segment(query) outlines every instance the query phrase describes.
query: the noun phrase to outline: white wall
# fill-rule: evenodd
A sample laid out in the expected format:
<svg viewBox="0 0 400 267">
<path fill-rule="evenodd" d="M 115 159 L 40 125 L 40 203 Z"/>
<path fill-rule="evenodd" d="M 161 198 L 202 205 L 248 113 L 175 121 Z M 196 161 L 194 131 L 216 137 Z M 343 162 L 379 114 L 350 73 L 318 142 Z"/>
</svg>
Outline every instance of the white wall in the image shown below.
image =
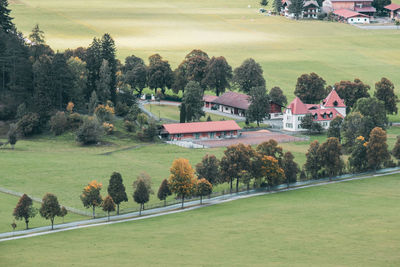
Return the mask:
<svg viewBox="0 0 400 267">
<path fill-rule="evenodd" d="M 350 24 L 369 24 L 370 22 L 369 18 L 363 17 L 352 17 L 354 18 L 350 18 L 346 21 Z"/>
</svg>

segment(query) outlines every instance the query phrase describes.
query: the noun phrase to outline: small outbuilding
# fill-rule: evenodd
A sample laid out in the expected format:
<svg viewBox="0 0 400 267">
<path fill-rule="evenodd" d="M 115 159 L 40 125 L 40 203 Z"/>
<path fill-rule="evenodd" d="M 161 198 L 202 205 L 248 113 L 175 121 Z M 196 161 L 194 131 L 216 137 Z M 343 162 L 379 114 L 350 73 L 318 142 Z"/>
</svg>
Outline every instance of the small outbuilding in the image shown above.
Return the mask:
<svg viewBox="0 0 400 267">
<path fill-rule="evenodd" d="M 398 4 L 393 3 L 391 4 L 384 7 L 384 8 L 390 11 L 390 18 L 393 19 L 400 19 L 400 5 Z"/>
<path fill-rule="evenodd" d="M 241 128 L 235 121 L 231 120 L 225 121 L 213 121 L 201 122 L 183 123 L 165 124 L 162 126 L 161 135 L 162 139 L 171 141 L 184 140 L 216 139 L 229 138 L 235 138 L 239 136 L 239 131 Z"/>
</svg>

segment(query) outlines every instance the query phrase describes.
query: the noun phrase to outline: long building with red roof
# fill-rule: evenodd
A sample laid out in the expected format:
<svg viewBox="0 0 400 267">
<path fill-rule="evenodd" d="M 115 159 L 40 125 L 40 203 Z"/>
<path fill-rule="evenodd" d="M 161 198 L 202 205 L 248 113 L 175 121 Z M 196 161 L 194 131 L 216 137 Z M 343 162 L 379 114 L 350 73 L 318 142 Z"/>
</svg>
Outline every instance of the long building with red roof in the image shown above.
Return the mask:
<svg viewBox="0 0 400 267">
<path fill-rule="evenodd" d="M 335 90 L 332 90 L 327 97 L 323 100 L 321 104 L 305 104 L 297 97 L 289 104 L 285 111 L 283 118 L 283 129 L 289 131 L 301 131 L 306 130 L 301 128 L 302 119 L 308 114 L 311 114 L 313 118 L 313 121 L 320 123 L 323 128 L 325 129 L 329 128 L 330 122 L 338 116 L 342 117 L 346 117 L 346 106 Z"/>
<path fill-rule="evenodd" d="M 209 139 L 232 138 L 238 137 L 238 131 L 242 129 L 240 127 L 236 122 L 232 120 L 228 120 L 226 121 L 215 121 L 199 122 L 183 123 L 163 124 L 161 132 L 161 137 L 164 139 L 173 141 L 178 140 L 190 140 Z"/>
<path fill-rule="evenodd" d="M 391 3 L 391 4 L 384 7 L 385 9 L 389 10 L 390 14 L 390 18 L 393 19 L 400 19 L 400 6 L 399 4 Z"/>
</svg>

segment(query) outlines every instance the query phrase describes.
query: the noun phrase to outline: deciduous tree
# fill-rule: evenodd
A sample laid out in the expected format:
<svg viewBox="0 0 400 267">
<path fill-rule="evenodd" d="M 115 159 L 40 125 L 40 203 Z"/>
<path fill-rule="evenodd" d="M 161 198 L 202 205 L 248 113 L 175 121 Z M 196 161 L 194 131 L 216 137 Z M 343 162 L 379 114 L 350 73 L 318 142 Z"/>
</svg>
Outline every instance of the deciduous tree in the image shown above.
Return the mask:
<svg viewBox="0 0 400 267">
<path fill-rule="evenodd" d="M 60 210 L 60 215 L 59 216 L 63 218 L 63 224 L 64 222 L 64 218 L 68 213 L 67 209 L 63 206 L 62 206 Z"/>
<path fill-rule="evenodd" d="M 85 208 L 92 208 L 93 218 L 95 218 L 95 208 L 101 205 L 102 201 L 102 197 L 101 197 L 100 193 L 102 186 L 102 184 L 97 182 L 96 180 L 93 180 L 84 188 L 82 193 L 80 197 L 83 204 Z"/>
<path fill-rule="evenodd" d="M 296 88 L 295 89 L 294 94 L 300 98 L 304 103 L 318 103 L 327 96 L 327 91 L 325 88 L 326 81 L 315 73 L 313 73 L 301 75 L 297 80 Z M 295 3 L 291 2 L 293 3 L 289 6 L 293 6 Z M 298 1 L 303 2 L 303 0 L 295 0 Z"/>
<path fill-rule="evenodd" d="M 259 86 L 261 87 L 254 87 L 250 89 L 250 104 L 247 111 L 246 112 L 246 117 L 250 121 L 256 121 L 257 123 L 257 127 L 266 117 L 267 119 L 270 109 L 269 97 L 265 88 L 266 87 Z"/>
<path fill-rule="evenodd" d="M 137 185 L 133 195 L 134 201 L 141 205 L 140 206 L 139 217 L 141 214 L 141 212 L 144 207 L 144 204 L 148 202 L 149 200 L 149 192 L 144 180 L 142 179 L 138 179 Z"/>
<path fill-rule="evenodd" d="M 347 108 L 347 112 L 351 111 L 350 110 L 354 105 L 357 101 L 358 99 L 366 97 L 370 97 L 369 93 L 368 92 L 370 88 L 370 86 L 365 84 L 359 79 L 355 78 L 354 82 L 348 81 L 341 81 L 337 83 L 335 83 L 334 87 L 339 96 L 343 99 L 345 103 Z"/>
<path fill-rule="evenodd" d="M 202 159 L 202 161 L 196 165 L 196 171 L 199 178 L 204 178 L 209 181 L 212 185 L 215 185 L 221 182 L 220 179 L 220 174 L 219 169 L 220 161 L 213 155 L 206 154 Z"/>
<path fill-rule="evenodd" d="M 283 150 L 281 146 L 279 146 L 277 141 L 273 139 L 269 139 L 271 140 L 262 143 L 257 146 L 256 151 L 264 156 L 271 156 L 277 159 L 279 163 L 280 165 L 282 160 L 283 154 Z"/>
<path fill-rule="evenodd" d="M 338 138 L 339 142 L 341 142 L 341 127 L 343 120 L 343 118 L 339 116 L 338 116 L 334 118 L 330 123 L 327 134 L 329 138 L 330 137 L 334 137 Z"/>
<path fill-rule="evenodd" d="M 352 148 L 351 154 L 348 160 L 350 169 L 353 173 L 356 173 L 365 171 L 368 169 L 367 148 L 367 144 L 368 144 L 363 136 L 358 136 L 360 137 L 357 137 L 354 144 Z"/>
<path fill-rule="evenodd" d="M 274 86 L 276 87 L 271 88 L 269 95 L 271 102 L 278 104 L 282 106 L 286 106 L 287 103 L 287 99 L 280 87 Z"/>
<path fill-rule="evenodd" d="M 115 206 L 116 206 L 114 202 L 112 197 L 109 194 L 108 197 L 107 195 L 103 201 L 102 205 L 103 211 L 107 212 L 108 220 L 109 222 L 110 216 L 110 212 L 115 211 Z"/>
<path fill-rule="evenodd" d="M 35 217 L 37 211 L 33 206 L 32 199 L 24 193 L 19 200 L 13 212 L 13 217 L 14 215 L 15 219 L 20 220 L 25 219 L 26 229 L 30 228 L 29 227 L 29 219 Z"/>
<path fill-rule="evenodd" d="M 206 196 L 211 194 L 212 193 L 212 189 L 213 187 L 211 183 L 207 180 L 204 178 L 200 178 L 202 179 L 197 180 L 196 187 L 196 192 L 199 197 L 200 195 L 200 205 L 202 205 L 202 200 L 203 196 Z"/>
<path fill-rule="evenodd" d="M 269 190 L 271 186 L 275 186 L 280 184 L 284 181 L 285 177 L 285 174 L 283 169 L 279 166 L 278 161 L 278 160 L 273 157 L 269 156 L 263 156 L 262 159 L 262 164 L 261 168 L 263 177 L 265 177 Z"/>
<path fill-rule="evenodd" d="M 387 113 L 390 114 L 397 114 L 398 109 L 397 108 L 397 103 L 398 97 L 395 95 L 394 90 L 394 84 L 388 79 L 383 77 L 380 81 L 375 84 L 375 86 L 376 92 L 375 90 L 374 96 L 385 103 L 385 108 Z"/>
<path fill-rule="evenodd" d="M 12 149 L 14 149 L 14 147 L 17 141 L 18 129 L 17 124 L 13 123 L 11 123 L 7 135 L 7 137 L 8 141 L 11 146 Z"/>
<path fill-rule="evenodd" d="M 164 206 L 166 206 L 166 198 L 172 194 L 170 188 L 169 189 L 169 184 L 167 179 L 164 179 L 161 184 L 159 188 L 157 196 L 162 201 L 164 201 Z"/>
<path fill-rule="evenodd" d="M 241 65 L 234 70 L 233 82 L 237 84 L 240 90 L 245 93 L 249 93 L 251 88 L 260 86 L 265 88 L 266 82 L 263 76 L 263 71 L 261 65 L 251 58 L 244 61 Z"/>
<path fill-rule="evenodd" d="M 372 123 L 372 127 L 371 129 L 375 127 L 380 127 L 384 129 L 388 121 L 386 114 L 385 105 L 383 101 L 376 99 L 378 98 L 372 97 L 374 98 L 362 98 L 358 100 L 357 101 L 354 107 L 354 111 L 358 111 L 359 112 L 365 117 L 367 117 L 371 119 Z"/>
<path fill-rule="evenodd" d="M 53 231 L 54 219 L 55 217 L 60 215 L 61 209 L 57 198 L 54 194 L 47 193 L 43 198 L 41 207 L 39 211 L 41 216 L 46 219 L 50 219 L 51 223 L 51 228 Z"/>
<path fill-rule="evenodd" d="M 230 88 L 230 81 L 233 77 L 232 72 L 232 68 L 223 56 L 219 57 L 212 57 L 208 63 L 206 69 L 204 77 L 202 84 L 210 90 L 214 90 L 217 96 L 226 91 L 225 90 L 226 88 Z"/>
<path fill-rule="evenodd" d="M 330 179 L 335 176 L 339 175 L 342 171 L 344 167 L 344 163 L 341 157 L 342 156 L 342 152 L 340 143 L 338 139 L 334 137 L 331 137 L 319 147 L 317 152 L 320 162 L 321 166 L 325 169 Z"/>
<path fill-rule="evenodd" d="M 204 103 L 203 98 L 203 91 L 199 83 L 194 81 L 190 81 L 186 86 L 184 95 L 182 99 L 182 104 L 184 104 L 180 106 L 180 110 L 185 109 L 184 113 L 185 113 L 186 117 L 185 121 L 188 122 L 194 121 L 198 121 L 201 117 L 205 115 L 205 114 L 203 110 Z"/>
<path fill-rule="evenodd" d="M 320 146 L 318 141 L 316 140 L 311 143 L 309 148 L 306 154 L 306 162 L 304 166 L 304 168 L 308 175 L 312 179 L 317 179 L 319 178 L 319 174 L 318 174 L 321 169 L 322 166 L 320 156 L 319 158 L 318 150 Z"/>
<path fill-rule="evenodd" d="M 170 186 L 170 190 L 182 199 L 182 207 L 183 209 L 184 201 L 185 197 L 189 196 L 193 193 L 196 182 L 196 178 L 194 174 L 194 170 L 187 159 L 181 158 L 174 160 L 170 169 L 171 174 L 168 181 Z"/>
<path fill-rule="evenodd" d="M 400 158 L 400 136 L 397 136 L 397 140 L 392 151 L 392 155 L 397 159 L 399 160 Z"/>
<path fill-rule="evenodd" d="M 375 170 L 381 167 L 386 161 L 390 160 L 390 155 L 388 150 L 388 146 L 386 142 L 387 138 L 386 133 L 383 129 L 379 127 L 376 127 L 371 131 L 369 140 L 367 144 L 367 155 L 368 163 L 369 167 Z"/>
<path fill-rule="evenodd" d="M 107 190 L 113 201 L 117 206 L 117 215 L 119 215 L 119 207 L 120 203 L 128 201 L 128 199 L 123 181 L 121 174 L 117 172 L 113 172 L 110 178 L 109 183 Z"/>
<path fill-rule="evenodd" d="M 300 170 L 297 163 L 294 161 L 294 157 L 292 153 L 288 151 L 288 152 L 285 153 L 282 160 L 282 168 L 284 172 L 288 187 L 289 189 L 289 184 L 297 181 L 297 176 L 300 171 Z"/>
<path fill-rule="evenodd" d="M 123 69 L 124 71 L 124 83 L 129 84 L 132 89 L 133 89 L 137 92 L 138 96 L 142 95 L 143 88 L 144 89 L 147 85 L 147 75 L 148 69 L 143 60 L 133 55 L 128 57 L 125 60 L 125 65 Z"/>
<path fill-rule="evenodd" d="M 159 87 L 164 95 L 166 89 L 171 87 L 173 80 L 173 73 L 168 62 L 168 61 L 162 59 L 162 58 L 158 53 L 149 57 L 148 80 L 148 85 L 150 89 L 154 89 L 156 94 Z"/>
</svg>

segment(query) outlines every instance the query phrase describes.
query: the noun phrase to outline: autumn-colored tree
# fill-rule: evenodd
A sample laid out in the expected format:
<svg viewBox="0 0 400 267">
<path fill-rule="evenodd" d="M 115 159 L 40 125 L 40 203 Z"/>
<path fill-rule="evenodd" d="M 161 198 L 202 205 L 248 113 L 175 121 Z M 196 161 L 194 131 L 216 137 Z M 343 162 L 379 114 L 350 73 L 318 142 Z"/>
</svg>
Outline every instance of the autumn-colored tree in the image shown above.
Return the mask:
<svg viewBox="0 0 400 267">
<path fill-rule="evenodd" d="M 212 185 L 215 185 L 221 182 L 219 175 L 220 177 L 219 168 L 220 162 L 214 155 L 210 155 L 206 154 L 202 159 L 202 161 L 196 165 L 196 170 L 197 174 L 200 178 L 204 178 L 208 180 Z"/>
<path fill-rule="evenodd" d="M 204 178 L 200 178 L 202 179 L 197 180 L 196 188 L 196 192 L 199 197 L 200 195 L 200 203 L 202 206 L 202 200 L 203 196 L 206 196 L 211 194 L 212 192 L 212 185 L 209 181 Z"/>
<path fill-rule="evenodd" d="M 233 179 L 236 179 L 236 192 L 238 192 L 239 183 L 240 177 L 241 179 L 240 173 L 245 170 L 246 171 L 250 171 L 251 165 L 251 159 L 254 153 L 254 151 L 250 145 L 245 145 L 241 143 L 240 144 L 228 146 L 226 150 L 224 151 L 224 155 L 221 160 L 220 165 L 221 177 L 230 182 L 230 192 L 232 192 L 232 185 Z"/>
<path fill-rule="evenodd" d="M 311 179 L 318 179 L 319 175 L 318 174 L 321 169 L 321 161 L 318 154 L 319 144 L 320 143 L 316 140 L 311 143 L 309 148 L 306 154 L 306 162 L 304 166 L 304 169 Z"/>
<path fill-rule="evenodd" d="M 341 173 L 344 167 L 344 163 L 341 157 L 342 155 L 342 151 L 341 146 L 338 139 L 334 137 L 330 137 L 324 143 L 319 146 L 317 153 L 320 160 L 321 166 L 325 169 L 329 176 L 330 181 L 332 177 L 336 176 Z"/>
<path fill-rule="evenodd" d="M 63 206 L 62 206 L 60 210 L 60 212 L 59 216 L 62 217 L 63 221 L 64 224 L 64 218 L 68 213 L 67 209 Z"/>
<path fill-rule="evenodd" d="M 392 151 L 392 155 L 397 159 L 399 160 L 400 158 L 400 136 L 397 136 L 397 140 L 394 147 Z"/>
<path fill-rule="evenodd" d="M 159 188 L 157 196 L 162 201 L 164 201 L 164 206 L 166 206 L 166 198 L 170 195 L 172 194 L 170 189 L 169 187 L 168 180 L 166 179 L 164 179 L 161 184 Z"/>
<path fill-rule="evenodd" d="M 262 173 L 266 180 L 266 181 L 270 190 L 271 186 L 275 186 L 280 184 L 284 181 L 285 177 L 285 174 L 283 169 L 279 166 L 278 161 L 278 160 L 271 156 L 263 156 L 262 161 L 262 168 L 261 166 Z"/>
<path fill-rule="evenodd" d="M 55 217 L 60 215 L 61 209 L 57 198 L 54 194 L 47 193 L 43 198 L 41 207 L 39 211 L 41 216 L 46 219 L 50 219 L 51 223 L 51 227 L 53 231 L 54 219 Z"/>
<path fill-rule="evenodd" d="M 242 172 L 241 170 L 240 177 L 241 177 L 240 179 L 245 185 L 246 183 L 247 189 L 248 192 L 250 189 L 250 183 L 253 178 L 251 172 L 244 170 Z"/>
<path fill-rule="evenodd" d="M 95 208 L 101 205 L 102 201 L 102 196 L 101 198 L 100 192 L 102 188 L 102 184 L 97 182 L 96 180 L 93 180 L 84 188 L 82 193 L 80 197 L 83 204 L 85 208 L 92 208 L 93 218 L 95 218 Z"/>
<path fill-rule="evenodd" d="M 367 148 L 367 144 L 368 144 L 363 136 L 358 136 L 360 137 L 357 137 L 355 142 L 353 146 L 351 154 L 348 160 L 350 169 L 352 172 L 356 173 L 364 171 L 368 169 Z"/>
<path fill-rule="evenodd" d="M 144 204 L 148 202 L 149 200 L 149 192 L 144 180 L 142 179 L 138 179 L 137 182 L 136 188 L 133 195 L 134 201 L 140 205 L 139 217 L 141 214 L 141 212 L 144 207 Z"/>
<path fill-rule="evenodd" d="M 128 198 L 126 193 L 125 188 L 121 174 L 117 172 L 113 172 L 113 173 L 110 178 L 109 183 L 108 189 L 108 194 L 110 195 L 114 202 L 117 206 L 117 215 L 119 215 L 119 207 L 120 203 L 128 201 Z"/>
<path fill-rule="evenodd" d="M 262 143 L 257 146 L 256 151 L 261 154 L 265 156 L 271 156 L 278 160 L 279 164 L 281 164 L 283 154 L 283 150 L 281 146 L 278 146 L 278 142 L 276 140 L 272 139 L 269 139 L 271 140 Z"/>
<path fill-rule="evenodd" d="M 102 206 L 103 211 L 107 212 L 108 218 L 108 222 L 110 218 L 110 212 L 115 211 L 115 206 L 116 206 L 111 196 L 109 194 L 108 197 L 107 195 L 103 201 Z"/>
<path fill-rule="evenodd" d="M 14 215 L 15 219 L 20 220 L 24 219 L 26 224 L 26 229 L 28 229 L 29 219 L 35 217 L 37 210 L 32 207 L 33 203 L 31 198 L 25 194 L 23 194 L 19 200 L 13 212 L 13 217 Z"/>
<path fill-rule="evenodd" d="M 150 175 L 145 172 L 141 172 L 137 177 L 136 182 L 135 180 L 133 184 L 133 188 L 135 191 L 137 187 L 140 180 L 143 180 L 147 190 L 149 194 L 154 194 L 154 192 L 152 188 L 152 181 Z"/>
<path fill-rule="evenodd" d="M 384 163 L 390 159 L 390 155 L 388 150 L 388 146 L 386 142 L 387 138 L 386 135 L 386 131 L 379 127 L 376 127 L 371 131 L 369 141 L 367 145 L 367 156 L 369 167 L 370 167 L 375 170 L 381 167 L 383 163 Z"/>
<path fill-rule="evenodd" d="M 376 92 L 375 90 L 374 96 L 385 103 L 385 108 L 387 113 L 390 114 L 397 114 L 398 109 L 397 108 L 397 100 L 398 98 L 396 94 L 395 96 L 394 89 L 394 84 L 388 79 L 383 77 L 380 81 L 375 84 L 375 86 Z"/>
<path fill-rule="evenodd" d="M 364 124 L 365 120 L 363 115 L 361 115 L 361 113 L 352 111 L 350 114 L 345 117 L 341 126 L 341 135 L 343 136 L 344 146 L 349 149 L 349 148 L 353 147 L 355 141 L 358 136 L 363 136 L 363 132 Z"/>
<path fill-rule="evenodd" d="M 288 151 L 288 152 L 285 153 L 282 160 L 282 168 L 285 174 L 286 179 L 288 188 L 289 188 L 289 184 L 297 181 L 297 175 L 300 171 L 300 170 L 297 163 L 294 161 L 294 157 L 292 153 Z"/>
<path fill-rule="evenodd" d="M 186 196 L 190 196 L 193 193 L 196 182 L 196 178 L 194 174 L 194 170 L 187 159 L 181 158 L 174 160 L 170 169 L 170 176 L 168 181 L 170 186 L 170 190 L 182 199 L 182 209 L 184 204 L 184 200 Z"/>
</svg>

